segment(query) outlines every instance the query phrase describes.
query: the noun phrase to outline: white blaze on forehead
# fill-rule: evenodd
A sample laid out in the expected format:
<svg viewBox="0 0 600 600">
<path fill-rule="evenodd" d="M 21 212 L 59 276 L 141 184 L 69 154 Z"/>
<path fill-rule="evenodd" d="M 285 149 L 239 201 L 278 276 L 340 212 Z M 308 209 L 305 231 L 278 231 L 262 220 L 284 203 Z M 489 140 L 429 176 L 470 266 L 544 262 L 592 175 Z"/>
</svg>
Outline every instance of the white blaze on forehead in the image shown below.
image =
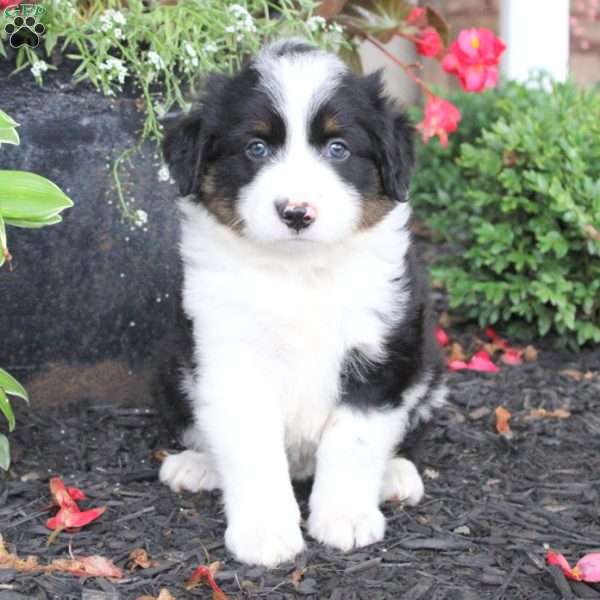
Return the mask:
<svg viewBox="0 0 600 600">
<path fill-rule="evenodd" d="M 336 56 L 316 49 L 308 52 L 290 53 L 278 57 L 277 53 L 283 45 L 276 43 L 263 51 L 256 60 L 255 67 L 259 73 L 261 82 L 285 121 L 287 130 L 286 141 L 287 146 L 294 141 L 306 140 L 308 127 L 311 119 L 322 104 L 330 97 L 339 81 L 347 70 L 343 62 Z"/>
</svg>

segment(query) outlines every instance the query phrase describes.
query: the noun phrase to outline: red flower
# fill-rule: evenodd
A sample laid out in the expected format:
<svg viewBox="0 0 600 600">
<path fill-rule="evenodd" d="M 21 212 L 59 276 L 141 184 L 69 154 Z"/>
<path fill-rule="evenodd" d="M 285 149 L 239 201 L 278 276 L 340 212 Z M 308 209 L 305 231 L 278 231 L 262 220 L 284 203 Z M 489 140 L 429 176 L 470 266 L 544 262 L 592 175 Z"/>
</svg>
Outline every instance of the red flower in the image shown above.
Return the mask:
<svg viewBox="0 0 600 600">
<path fill-rule="evenodd" d="M 423 121 L 417 125 L 417 129 L 421 130 L 424 143 L 427 143 L 430 138 L 436 135 L 440 138 L 440 143 L 443 147 L 447 146 L 448 134 L 456 130 L 457 125 L 461 118 L 461 114 L 457 107 L 450 102 L 441 98 L 428 94 Z"/>
<path fill-rule="evenodd" d="M 411 11 L 405 20 L 407 24 L 413 24 L 417 22 L 425 13 L 425 9 L 423 8 L 417 7 L 413 7 Z"/>
<path fill-rule="evenodd" d="M 433 57 L 438 55 L 443 45 L 441 38 L 437 30 L 432 27 L 427 27 L 417 35 L 418 42 L 416 44 L 417 53 L 427 57 Z"/>
<path fill-rule="evenodd" d="M 23 0 L 0 0 L 0 9 L 3 10 L 9 7 L 15 6 L 21 4 Z"/>
<path fill-rule="evenodd" d="M 480 92 L 489 87 L 495 86 L 498 79 L 498 70 L 497 66 L 501 55 L 505 48 L 504 43 L 490 30 L 483 28 L 481 29 L 469 29 L 461 31 L 455 41 L 451 44 L 447 54 L 442 62 L 442 66 L 447 72 L 455 74 L 459 79 L 463 88 L 467 91 Z"/>
</svg>

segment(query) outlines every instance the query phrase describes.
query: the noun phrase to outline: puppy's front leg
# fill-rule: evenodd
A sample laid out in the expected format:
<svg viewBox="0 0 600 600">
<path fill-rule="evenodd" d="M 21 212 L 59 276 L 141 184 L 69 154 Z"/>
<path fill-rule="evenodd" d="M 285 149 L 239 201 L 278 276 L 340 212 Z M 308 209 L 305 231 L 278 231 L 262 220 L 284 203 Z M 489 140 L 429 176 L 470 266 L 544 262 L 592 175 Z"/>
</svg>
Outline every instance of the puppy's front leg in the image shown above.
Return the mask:
<svg viewBox="0 0 600 600">
<path fill-rule="evenodd" d="M 299 526 L 300 512 L 292 489 L 284 443 L 284 425 L 276 386 L 271 385 L 268 374 L 257 365 L 240 368 L 242 361 L 236 362 L 230 358 L 227 364 L 236 364 L 236 370 L 212 374 L 209 369 L 200 386 L 200 396 L 203 400 L 197 416 L 212 452 L 223 490 L 227 524 L 225 539 L 227 548 L 242 562 L 270 566 L 291 559 L 305 547 Z"/>
<path fill-rule="evenodd" d="M 398 420 L 392 412 L 373 408 L 364 410 L 342 405 L 334 413 L 326 426 L 318 449 L 315 479 L 310 501 L 309 533 L 317 540 L 345 551 L 379 541 L 384 538 L 385 520 L 379 508 L 380 497 L 385 471 L 399 434 Z"/>
</svg>

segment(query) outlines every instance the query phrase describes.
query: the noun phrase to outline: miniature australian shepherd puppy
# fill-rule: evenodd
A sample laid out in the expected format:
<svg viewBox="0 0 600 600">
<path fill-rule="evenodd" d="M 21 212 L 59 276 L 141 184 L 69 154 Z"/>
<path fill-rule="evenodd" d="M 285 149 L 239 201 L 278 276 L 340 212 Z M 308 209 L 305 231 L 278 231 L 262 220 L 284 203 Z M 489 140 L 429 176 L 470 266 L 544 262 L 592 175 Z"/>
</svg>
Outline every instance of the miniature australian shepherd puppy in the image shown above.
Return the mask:
<svg viewBox="0 0 600 600">
<path fill-rule="evenodd" d="M 209 79 L 199 106 L 168 129 L 164 144 L 164 155 L 181 193 L 181 251 L 184 273 L 181 311 L 173 353 L 166 357 L 156 383 L 157 401 L 190 420 L 181 440 L 188 449 L 164 459 L 159 478 L 174 491 L 222 490 L 227 520 L 226 547 L 242 562 L 271 566 L 291 559 L 304 548 L 300 512 L 290 480 L 314 478 L 306 532 L 316 540 L 345 551 L 384 539 L 385 521 L 379 504 L 392 498 L 414 506 L 423 496 L 423 482 L 414 463 L 398 454 L 409 436 L 432 418 L 432 410 L 444 401 L 442 367 L 430 316 L 427 285 L 411 247 L 407 191 L 413 156 L 411 126 L 383 94 L 380 74 L 361 77 L 349 71 L 339 58 L 296 39 L 271 44 L 235 76 L 216 75 Z"/>
</svg>

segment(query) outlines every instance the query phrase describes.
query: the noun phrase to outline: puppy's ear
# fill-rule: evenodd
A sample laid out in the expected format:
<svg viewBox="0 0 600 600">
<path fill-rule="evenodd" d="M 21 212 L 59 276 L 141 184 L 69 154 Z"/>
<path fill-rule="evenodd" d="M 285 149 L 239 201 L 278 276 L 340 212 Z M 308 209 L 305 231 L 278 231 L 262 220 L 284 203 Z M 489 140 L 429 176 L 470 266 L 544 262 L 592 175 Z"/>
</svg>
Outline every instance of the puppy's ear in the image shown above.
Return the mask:
<svg viewBox="0 0 600 600">
<path fill-rule="evenodd" d="M 207 80 L 204 87 L 205 91 L 199 107 L 165 125 L 165 137 L 163 143 L 163 153 L 171 174 L 178 185 L 182 196 L 199 192 L 200 182 L 208 155 L 210 144 L 217 126 L 217 116 L 226 84 L 230 80 L 227 76 L 220 74 L 213 74 Z"/>
<path fill-rule="evenodd" d="M 407 116 L 398 110 L 386 96 L 383 90 L 381 70 L 364 78 L 373 102 L 376 116 L 373 122 L 373 134 L 375 145 L 375 152 L 385 194 L 392 199 L 400 202 L 407 201 L 410 176 L 414 161 L 414 130 Z"/>
<path fill-rule="evenodd" d="M 185 196 L 198 190 L 202 163 L 202 159 L 207 139 L 205 126 L 201 111 L 194 111 L 185 116 L 178 118 L 165 127 L 166 131 L 163 143 L 163 153 L 171 175 L 177 184 L 181 195 Z"/>
</svg>

